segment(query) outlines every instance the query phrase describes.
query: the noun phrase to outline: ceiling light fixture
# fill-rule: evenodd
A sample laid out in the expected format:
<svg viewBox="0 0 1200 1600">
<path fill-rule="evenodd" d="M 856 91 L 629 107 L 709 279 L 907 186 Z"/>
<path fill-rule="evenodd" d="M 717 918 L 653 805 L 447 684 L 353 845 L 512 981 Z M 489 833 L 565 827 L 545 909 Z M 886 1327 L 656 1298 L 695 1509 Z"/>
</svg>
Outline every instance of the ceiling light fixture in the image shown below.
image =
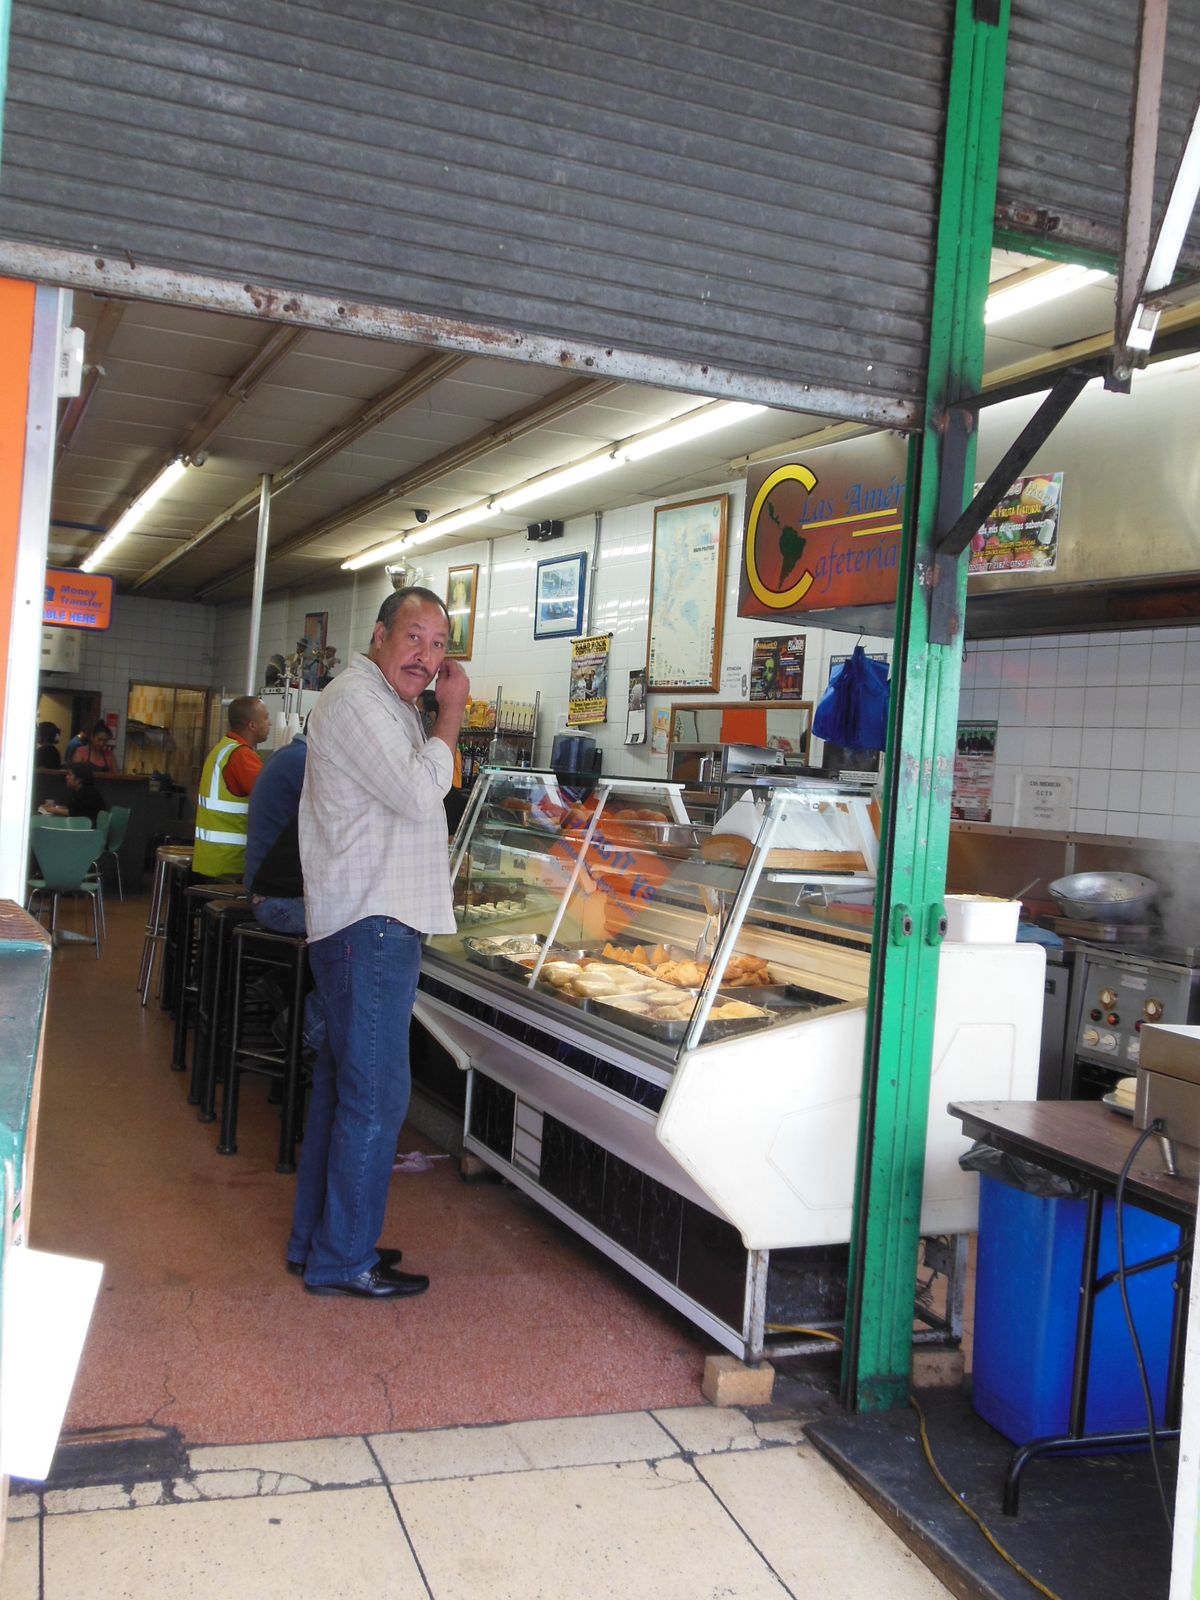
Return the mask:
<svg viewBox="0 0 1200 1600">
<path fill-rule="evenodd" d="M 359 553 L 341 563 L 342 570 L 355 571 L 386 561 L 393 556 L 427 543 L 442 536 L 490 519 L 499 513 L 494 506 L 485 501 L 475 506 L 458 511 L 428 523 L 415 530 L 409 530 L 397 538 Z"/>
<path fill-rule="evenodd" d="M 988 296 L 984 316 L 985 324 L 989 326 L 1021 312 L 1029 310 L 1103 279 L 1109 275 L 1099 269 L 1088 268 L 1079 264 L 1069 263 L 1021 277 L 1020 281 L 1008 287 L 1002 285 Z"/>
<path fill-rule="evenodd" d="M 541 496 L 571 487 L 608 471 L 622 464 L 622 460 L 611 447 L 601 453 L 581 460 L 530 481 L 496 497 L 492 503 L 498 511 L 509 512 Z"/>
<path fill-rule="evenodd" d="M 661 425 L 608 446 L 581 459 L 517 485 L 477 505 L 431 521 L 418 530 L 411 529 L 384 544 L 377 545 L 341 562 L 342 570 L 357 571 L 448 534 L 518 508 L 540 498 L 577 485 L 616 468 L 698 438 L 767 410 L 766 406 L 752 403 L 713 401 Z"/>
<path fill-rule="evenodd" d="M 702 437 L 737 422 L 761 413 L 767 409 L 764 405 L 739 402 L 716 402 L 669 424 L 632 438 L 616 447 L 615 453 L 621 461 L 634 462 Z"/>
<path fill-rule="evenodd" d="M 85 573 L 93 571 L 134 528 L 146 514 L 179 480 L 187 470 L 189 464 L 183 457 L 173 459 L 128 507 L 87 558 L 80 565 L 80 570 Z"/>
</svg>

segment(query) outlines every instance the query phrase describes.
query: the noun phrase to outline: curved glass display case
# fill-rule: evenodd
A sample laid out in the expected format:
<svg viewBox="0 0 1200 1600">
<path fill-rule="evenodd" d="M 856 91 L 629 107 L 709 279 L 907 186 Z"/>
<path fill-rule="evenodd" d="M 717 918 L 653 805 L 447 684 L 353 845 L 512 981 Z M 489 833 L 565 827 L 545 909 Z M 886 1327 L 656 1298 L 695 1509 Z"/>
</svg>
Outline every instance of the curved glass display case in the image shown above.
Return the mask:
<svg viewBox="0 0 1200 1600">
<path fill-rule="evenodd" d="M 550 772 L 490 771 L 482 778 L 460 832 L 452 869 L 458 931 L 426 940 L 436 959 L 519 986 L 534 1003 L 569 1013 L 601 1037 L 623 1038 L 664 1064 L 697 1047 L 864 1001 L 876 848 L 867 799 L 831 788 L 783 787 L 734 807 L 714 830 L 689 822 L 678 785 L 609 778 L 586 789 L 566 787 Z"/>
<path fill-rule="evenodd" d="M 870 967 L 876 845 L 871 797 L 806 779 L 775 787 L 750 786 L 711 829 L 688 821 L 679 784 L 598 777 L 584 786 L 567 786 L 548 771 L 487 770 L 472 795 L 451 860 L 457 931 L 426 938 L 414 1017 L 429 1049 L 463 1073 L 463 1144 L 733 1351 L 751 1357 L 796 1346 L 790 1328 L 839 1327 L 852 1222 Z M 957 1166 L 966 1141 L 943 1109 L 950 1099 L 1018 1098 L 1036 1083 L 1043 962 L 1040 946 L 947 946 L 943 952 L 922 1212 L 922 1231 L 941 1235 L 973 1226 L 976 1180 Z"/>
</svg>

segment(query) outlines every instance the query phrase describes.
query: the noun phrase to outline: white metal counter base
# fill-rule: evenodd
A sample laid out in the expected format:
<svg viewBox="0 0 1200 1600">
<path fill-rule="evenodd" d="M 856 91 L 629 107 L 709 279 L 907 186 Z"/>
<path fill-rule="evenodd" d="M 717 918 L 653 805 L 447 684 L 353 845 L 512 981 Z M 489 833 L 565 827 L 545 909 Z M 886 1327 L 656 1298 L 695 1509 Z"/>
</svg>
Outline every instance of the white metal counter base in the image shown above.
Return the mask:
<svg viewBox="0 0 1200 1600">
<path fill-rule="evenodd" d="M 663 1100 L 662 1069 L 649 1063 L 645 1079 L 616 1068 L 624 1093 L 580 1071 L 581 1048 L 589 1043 L 598 1074 L 608 1067 L 603 1040 L 579 1038 L 569 1046 L 544 1010 L 525 1006 L 511 985 L 472 984 L 470 997 L 453 985 L 443 962 L 428 962 L 413 1014 L 469 1076 L 464 1145 L 732 1352 L 749 1359 L 819 1347 L 811 1337 L 771 1329 L 839 1330 L 844 1312 L 863 1020 L 860 1008 L 692 1052 L 681 1060 Z M 939 997 L 922 1233 L 961 1235 L 975 1226 L 977 1181 L 956 1166 L 966 1142 L 944 1112 L 962 1083 L 1007 1098 L 1032 1097 L 1036 1083 L 1043 957 L 1038 947 L 946 945 Z M 930 1317 L 930 1338 L 956 1340 L 961 1314 L 960 1247 L 936 1254 L 949 1286 L 947 1318 Z"/>
</svg>

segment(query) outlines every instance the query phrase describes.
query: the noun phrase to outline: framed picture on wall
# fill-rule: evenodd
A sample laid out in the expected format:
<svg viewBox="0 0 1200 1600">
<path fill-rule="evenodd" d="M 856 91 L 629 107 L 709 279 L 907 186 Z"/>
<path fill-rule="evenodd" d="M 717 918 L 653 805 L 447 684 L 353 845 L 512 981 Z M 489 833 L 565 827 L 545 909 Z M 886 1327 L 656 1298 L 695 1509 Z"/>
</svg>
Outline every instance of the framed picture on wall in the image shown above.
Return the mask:
<svg viewBox="0 0 1200 1600">
<path fill-rule="evenodd" d="M 545 559 L 537 563 L 534 605 L 534 638 L 538 639 L 575 637 L 582 631 L 583 623 L 587 557 L 585 552 Z"/>
<path fill-rule="evenodd" d="M 728 506 L 729 495 L 718 496 L 660 507 L 655 509 L 647 665 L 648 691 L 710 692 L 717 690 L 722 637 Z"/>
<path fill-rule="evenodd" d="M 450 637 L 446 653 L 447 658 L 465 660 L 471 658 L 472 651 L 479 566 L 475 565 L 452 567 L 448 570 L 446 602 L 450 620 Z"/>
</svg>

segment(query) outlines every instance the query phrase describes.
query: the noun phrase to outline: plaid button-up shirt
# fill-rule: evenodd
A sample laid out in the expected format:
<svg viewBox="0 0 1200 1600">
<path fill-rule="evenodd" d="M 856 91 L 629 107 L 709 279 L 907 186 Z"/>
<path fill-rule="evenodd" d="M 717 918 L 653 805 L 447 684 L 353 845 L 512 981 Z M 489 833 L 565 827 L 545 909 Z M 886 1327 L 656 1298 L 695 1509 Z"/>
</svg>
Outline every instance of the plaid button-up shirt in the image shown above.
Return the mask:
<svg viewBox="0 0 1200 1600">
<path fill-rule="evenodd" d="M 387 915 L 429 934 L 455 931 L 448 866 L 448 835 L 443 799 L 452 782 L 453 755 L 441 739 L 425 740 L 419 713 L 396 693 L 375 664 L 364 655 L 356 655 L 320 696 L 307 724 L 308 755 L 299 814 L 299 834 L 309 940 L 320 940 L 368 916 Z"/>
</svg>

